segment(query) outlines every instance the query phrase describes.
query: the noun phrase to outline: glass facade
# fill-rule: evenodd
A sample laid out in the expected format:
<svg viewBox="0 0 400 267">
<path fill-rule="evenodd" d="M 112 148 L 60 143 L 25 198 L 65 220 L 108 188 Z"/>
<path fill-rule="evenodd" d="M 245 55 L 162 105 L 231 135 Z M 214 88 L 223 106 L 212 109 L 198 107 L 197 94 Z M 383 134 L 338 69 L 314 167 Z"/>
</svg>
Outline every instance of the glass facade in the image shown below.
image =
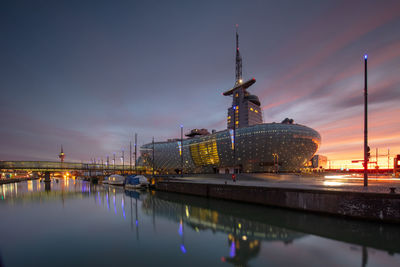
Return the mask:
<svg viewBox="0 0 400 267">
<path fill-rule="evenodd" d="M 236 166 L 242 172 L 268 172 L 276 170 L 277 168 L 281 171 L 297 171 L 307 163 L 317 151 L 320 145 L 321 139 L 319 133 L 308 127 L 296 124 L 270 123 L 266 124 L 260 124 L 236 129 L 235 140 L 229 130 L 222 131 L 212 134 L 183 140 L 182 147 L 183 166 L 184 172 L 193 173 L 211 173 L 219 170 Z M 181 167 L 182 162 L 178 141 L 172 142 L 159 142 L 154 145 L 154 166 L 157 171 L 172 173 Z M 144 145 L 141 149 L 146 153 L 142 153 L 151 167 L 153 162 L 152 153 L 147 152 L 152 149 L 152 143 Z"/>
</svg>

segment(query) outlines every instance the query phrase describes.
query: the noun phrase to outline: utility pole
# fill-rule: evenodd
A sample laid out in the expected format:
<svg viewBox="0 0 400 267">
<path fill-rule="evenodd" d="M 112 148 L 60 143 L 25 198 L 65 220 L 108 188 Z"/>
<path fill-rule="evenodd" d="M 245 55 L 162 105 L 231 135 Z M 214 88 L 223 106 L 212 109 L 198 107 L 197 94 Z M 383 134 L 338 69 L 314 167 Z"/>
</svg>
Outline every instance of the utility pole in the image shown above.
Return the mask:
<svg viewBox="0 0 400 267">
<path fill-rule="evenodd" d="M 134 150 L 135 155 L 134 153 L 135 158 L 134 156 L 135 164 L 135 173 L 137 176 L 137 133 L 135 133 L 135 137 Z"/>
<path fill-rule="evenodd" d="M 369 162 L 368 155 L 369 151 L 368 150 L 368 107 L 367 78 L 367 66 L 368 56 L 366 53 L 364 56 L 364 85 L 364 187 L 368 187 L 368 160 Z"/>
</svg>

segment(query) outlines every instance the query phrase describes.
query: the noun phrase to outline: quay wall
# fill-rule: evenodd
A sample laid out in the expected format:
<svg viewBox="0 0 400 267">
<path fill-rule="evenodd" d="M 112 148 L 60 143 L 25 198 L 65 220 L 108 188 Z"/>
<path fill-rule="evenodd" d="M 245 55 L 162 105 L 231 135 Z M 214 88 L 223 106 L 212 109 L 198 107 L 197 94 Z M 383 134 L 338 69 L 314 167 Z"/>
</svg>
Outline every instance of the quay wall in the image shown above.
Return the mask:
<svg viewBox="0 0 400 267">
<path fill-rule="evenodd" d="M 400 194 L 392 194 L 334 191 L 307 189 L 277 188 L 251 186 L 244 186 L 224 184 L 210 184 L 183 182 L 158 181 L 155 186 L 157 190 L 201 196 L 206 197 L 237 201 L 291 209 L 335 215 L 362 219 L 400 223 Z"/>
</svg>

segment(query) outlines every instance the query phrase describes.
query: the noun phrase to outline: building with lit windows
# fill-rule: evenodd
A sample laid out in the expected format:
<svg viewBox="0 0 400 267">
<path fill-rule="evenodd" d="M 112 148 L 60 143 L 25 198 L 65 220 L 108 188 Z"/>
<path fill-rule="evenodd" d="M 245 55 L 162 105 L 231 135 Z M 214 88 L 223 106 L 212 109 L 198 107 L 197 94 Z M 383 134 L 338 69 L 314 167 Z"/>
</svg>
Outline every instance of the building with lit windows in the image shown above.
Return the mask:
<svg viewBox="0 0 400 267">
<path fill-rule="evenodd" d="M 308 127 L 294 123 L 293 120 L 287 118 L 280 123 L 263 123 L 261 106 L 258 97 L 249 93 L 248 88 L 256 82 L 254 78 L 244 82 L 242 78 L 242 60 L 239 50 L 238 35 L 236 31 L 236 81 L 233 88 L 223 93 L 224 96 L 233 96 L 232 106 L 228 108 L 227 123 L 227 129 L 222 131 L 209 133 L 206 129 L 193 130 L 188 134 L 186 139 L 163 142 L 158 142 L 146 144 L 141 147 L 141 161 L 161 173 L 178 173 L 182 171 L 186 173 L 217 173 L 252 172 L 296 171 L 303 167 L 314 155 L 320 146 L 321 138 L 318 132 Z"/>
</svg>

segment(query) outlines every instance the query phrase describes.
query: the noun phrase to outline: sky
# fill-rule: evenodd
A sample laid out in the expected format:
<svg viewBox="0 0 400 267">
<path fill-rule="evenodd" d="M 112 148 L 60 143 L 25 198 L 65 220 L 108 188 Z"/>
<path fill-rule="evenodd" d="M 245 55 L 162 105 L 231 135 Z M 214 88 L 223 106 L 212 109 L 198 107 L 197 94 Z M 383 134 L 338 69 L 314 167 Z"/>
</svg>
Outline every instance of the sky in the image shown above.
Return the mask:
<svg viewBox="0 0 400 267">
<path fill-rule="evenodd" d="M 240 48 L 243 59 L 243 79 L 256 78 L 257 82 L 248 91 L 259 96 L 263 108 L 264 122 L 280 122 L 287 117 L 316 130 L 321 134 L 322 144 L 318 153 L 327 156 L 332 167 L 355 167 L 348 162 L 363 158 L 363 127 L 364 53 L 368 54 L 369 123 L 369 142 L 373 158 L 378 147 L 379 163 L 384 168 L 388 163 L 388 148 L 392 157 L 400 151 L 400 1 L 313 0 L 249 1 L 64 1 L 4 1 L 0 2 L 0 116 L 0 160 L 56 160 L 62 143 L 67 161 L 85 162 L 129 150 L 129 142 L 133 140 L 134 133 L 138 133 L 138 146 L 150 142 L 153 136 L 158 141 L 179 137 L 181 123 L 187 133 L 192 128 L 203 128 L 221 130 L 226 128 L 227 109 L 231 104 L 231 98 L 222 96 L 222 92 L 233 87 L 235 80 L 235 25 L 239 24 Z"/>
</svg>

